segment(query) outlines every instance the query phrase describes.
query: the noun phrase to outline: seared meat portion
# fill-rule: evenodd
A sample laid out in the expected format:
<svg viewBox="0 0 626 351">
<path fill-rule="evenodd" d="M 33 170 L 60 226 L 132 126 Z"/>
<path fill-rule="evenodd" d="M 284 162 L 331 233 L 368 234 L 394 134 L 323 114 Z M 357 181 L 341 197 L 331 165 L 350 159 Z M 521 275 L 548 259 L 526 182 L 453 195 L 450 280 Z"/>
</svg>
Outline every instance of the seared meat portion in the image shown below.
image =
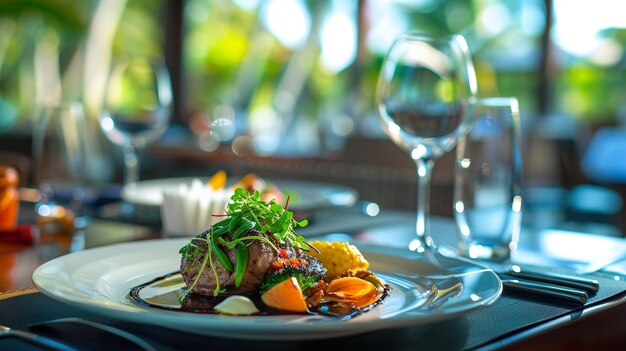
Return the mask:
<svg viewBox="0 0 626 351">
<path fill-rule="evenodd" d="M 271 266 L 278 258 L 277 253 L 273 248 L 263 242 L 258 240 L 247 242 L 248 246 L 248 259 L 242 282 L 239 287 L 235 287 L 235 272 L 230 272 L 223 268 L 217 259 L 213 255 L 213 264 L 215 268 L 221 289 L 226 289 L 226 294 L 245 294 L 255 292 L 258 288 Z M 180 270 L 186 284 L 190 288 L 200 272 L 200 276 L 198 281 L 193 288 L 192 292 L 204 295 L 212 295 L 216 287 L 216 278 L 207 261 L 207 267 L 202 268 L 207 252 L 206 248 L 207 244 L 199 240 L 191 240 L 194 244 L 199 245 L 203 248 L 197 256 L 192 259 L 188 259 L 186 255 L 183 255 Z M 236 262 L 236 249 L 228 249 L 222 248 L 235 268 Z M 261 235 L 257 230 L 250 230 L 242 236 L 255 235 Z M 205 239 L 209 231 L 207 231 L 198 236 Z"/>
</svg>

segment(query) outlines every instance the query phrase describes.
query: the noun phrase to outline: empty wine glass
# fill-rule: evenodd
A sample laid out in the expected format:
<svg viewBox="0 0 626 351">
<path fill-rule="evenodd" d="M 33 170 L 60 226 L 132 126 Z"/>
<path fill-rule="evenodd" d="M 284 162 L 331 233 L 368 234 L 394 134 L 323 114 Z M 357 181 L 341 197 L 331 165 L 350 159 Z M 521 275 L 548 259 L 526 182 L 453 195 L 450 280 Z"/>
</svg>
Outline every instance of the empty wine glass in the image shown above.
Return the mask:
<svg viewBox="0 0 626 351">
<path fill-rule="evenodd" d="M 393 43 L 384 60 L 379 76 L 376 95 L 377 111 L 386 132 L 397 145 L 409 153 L 416 164 L 418 179 L 416 237 L 411 243 L 409 249 L 421 252 L 435 247 L 429 232 L 429 198 L 432 169 L 436 160 L 455 146 L 460 136 L 467 132 L 471 123 L 472 111 L 477 88 L 476 77 L 466 41 L 461 35 L 435 37 L 409 33 L 401 36 Z"/>
<path fill-rule="evenodd" d="M 74 234 L 74 229 L 81 229 L 87 226 L 89 219 L 84 213 L 86 160 L 87 154 L 86 149 L 84 112 L 81 104 L 76 102 L 65 102 L 54 105 L 42 106 L 34 124 L 32 146 L 32 151 L 34 170 L 34 180 L 40 192 L 40 197 L 35 207 L 40 239 L 49 234 L 56 234 L 65 233 L 69 237 Z"/>
<path fill-rule="evenodd" d="M 139 180 L 139 166 L 137 151 L 143 148 L 163 134 L 169 123 L 171 114 L 172 96 L 171 84 L 168 70 L 162 60 L 155 60 L 144 57 L 134 57 L 115 61 L 111 69 L 107 83 L 103 111 L 99 117 L 100 128 L 108 139 L 121 147 L 124 155 L 124 185 L 128 186 L 135 183 Z"/>
</svg>

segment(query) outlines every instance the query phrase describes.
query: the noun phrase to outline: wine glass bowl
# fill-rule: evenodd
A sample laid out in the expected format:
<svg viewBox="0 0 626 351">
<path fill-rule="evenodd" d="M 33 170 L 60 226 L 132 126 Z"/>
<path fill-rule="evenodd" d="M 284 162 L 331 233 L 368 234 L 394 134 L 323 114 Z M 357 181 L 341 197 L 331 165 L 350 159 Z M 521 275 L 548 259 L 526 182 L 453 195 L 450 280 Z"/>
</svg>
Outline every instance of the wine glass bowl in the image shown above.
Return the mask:
<svg viewBox="0 0 626 351">
<path fill-rule="evenodd" d="M 35 120 L 33 132 L 32 147 L 32 155 L 34 170 L 34 176 L 33 180 L 39 191 L 40 196 L 35 206 L 39 232 L 42 237 L 49 233 L 65 232 L 69 234 L 75 229 L 81 229 L 88 224 L 89 220 L 84 211 L 87 154 L 86 130 L 83 107 L 79 102 L 63 102 L 57 104 L 43 106 Z"/>
<path fill-rule="evenodd" d="M 378 80 L 376 95 L 377 112 L 384 130 L 395 143 L 409 154 L 416 164 L 418 177 L 418 199 L 416 228 L 417 238 L 411 243 L 410 248 L 419 252 L 435 246 L 429 234 L 429 201 L 430 179 L 435 161 L 455 146 L 461 136 L 469 130 L 477 87 L 475 74 L 468 47 L 463 37 L 459 35 L 447 36 L 428 36 L 420 34 L 410 33 L 401 36 L 393 43 L 384 59 Z"/>
<path fill-rule="evenodd" d="M 415 34 L 405 34 L 395 41 L 389 50 L 380 73 L 377 89 L 377 110 L 386 131 L 395 143 L 410 153 L 413 158 L 436 159 L 454 147 L 460 135 L 465 133 L 470 124 L 469 118 L 471 105 L 476 93 L 476 81 L 474 71 L 465 41 L 462 36 L 442 37 L 431 37 Z"/>
<path fill-rule="evenodd" d="M 99 125 L 106 137 L 113 143 L 121 147 L 124 153 L 125 174 L 124 179 L 125 186 L 139 180 L 139 168 L 136 151 L 145 147 L 163 134 L 169 124 L 171 114 L 172 96 L 171 84 L 169 74 L 163 61 L 150 59 L 142 57 L 117 60 L 112 66 L 107 83 L 102 113 L 99 117 Z"/>
</svg>

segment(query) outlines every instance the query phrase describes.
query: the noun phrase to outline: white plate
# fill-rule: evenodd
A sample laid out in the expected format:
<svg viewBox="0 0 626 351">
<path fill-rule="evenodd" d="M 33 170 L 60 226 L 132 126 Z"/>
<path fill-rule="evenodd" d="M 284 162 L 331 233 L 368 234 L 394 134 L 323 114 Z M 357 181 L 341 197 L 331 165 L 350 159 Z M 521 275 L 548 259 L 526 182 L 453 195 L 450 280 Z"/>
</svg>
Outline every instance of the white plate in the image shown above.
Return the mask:
<svg viewBox="0 0 626 351">
<path fill-rule="evenodd" d="M 493 302 L 500 296 L 502 289 L 501 281 L 491 270 L 461 258 L 441 257 L 441 266 L 431 265 L 412 251 L 376 246 L 359 246 L 374 271 L 386 280 L 392 287 L 390 294 L 383 304 L 364 314 L 347 321 L 312 315 L 247 316 L 227 316 L 164 310 L 136 305 L 129 298 L 129 291 L 136 286 L 177 270 L 180 262 L 178 251 L 188 240 L 184 239 L 156 240 L 119 244 L 73 253 L 50 261 L 39 267 L 33 274 L 33 282 L 44 293 L 59 300 L 111 317 L 139 323 L 153 324 L 200 334 L 243 339 L 259 339 L 284 340 L 325 338 L 357 334 L 380 329 L 409 326 L 433 322 L 471 311 Z M 462 288 L 433 302 L 432 295 L 425 294 L 431 286 L 420 280 L 419 276 L 440 279 L 452 278 L 462 284 Z"/>
<path fill-rule="evenodd" d="M 300 210 L 308 210 L 316 208 L 334 206 L 351 206 L 358 200 L 358 193 L 354 189 L 347 187 L 338 185 L 316 182 L 311 182 L 287 180 L 270 180 L 270 182 L 286 193 L 292 193 L 296 196 L 290 200 L 290 208 Z M 121 196 L 123 200 L 137 205 L 154 206 L 160 206 L 163 200 L 162 191 L 171 189 L 173 192 L 178 188 L 179 184 L 191 184 L 193 177 L 180 177 L 178 178 L 169 178 L 149 180 L 129 184 L 124 187 L 121 192 Z M 200 178 L 204 183 L 208 178 Z"/>
</svg>

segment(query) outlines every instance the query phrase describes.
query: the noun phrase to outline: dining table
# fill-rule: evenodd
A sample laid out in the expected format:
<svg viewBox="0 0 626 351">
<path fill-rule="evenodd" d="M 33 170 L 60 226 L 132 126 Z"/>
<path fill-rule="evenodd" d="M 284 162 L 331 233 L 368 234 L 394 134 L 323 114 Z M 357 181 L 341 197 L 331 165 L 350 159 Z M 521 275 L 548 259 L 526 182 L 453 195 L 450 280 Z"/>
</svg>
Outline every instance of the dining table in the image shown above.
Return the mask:
<svg viewBox="0 0 626 351">
<path fill-rule="evenodd" d="M 0 239 L 0 325 L 17 330 L 35 331 L 85 350 L 133 349 L 133 345 L 106 330 L 79 325 L 36 328 L 37 324 L 70 318 L 112 327 L 140 340 L 153 350 L 317 350 L 321 349 L 402 350 L 514 350 L 541 349 L 559 350 L 592 349 L 623 349 L 626 344 L 626 324 L 622 322 L 626 315 L 626 239 L 551 228 L 536 228 L 525 220 L 518 247 L 510 261 L 526 265 L 548 272 L 552 271 L 597 280 L 600 288 L 583 304 L 573 304 L 504 288 L 498 291 L 498 296 L 477 308 L 424 322 L 364 330 L 343 336 L 319 334 L 293 340 L 273 340 L 254 333 L 241 337 L 221 337 L 150 323 L 143 323 L 96 312 L 79 304 L 70 303 L 39 290 L 32 281 L 33 272 L 41 265 L 61 257 L 117 244 L 172 239 L 161 229 L 158 209 L 137 207 L 135 218 L 116 216 L 117 202 L 110 202 L 90 213 L 89 224 L 71 234 L 41 235 L 32 203 L 21 202 L 18 232 Z M 312 210 L 308 213 L 309 225 L 299 230 L 299 234 L 309 240 L 348 241 L 357 245 L 368 245 L 409 251 L 408 245 L 415 236 L 415 213 L 411 211 L 375 207 L 377 211 L 371 211 L 373 203 L 360 200 L 349 206 L 328 206 Z M 457 237 L 454 218 L 434 216 L 431 220 L 431 232 L 437 247 L 448 255 L 455 255 Z M 0 350 L 38 350 L 43 348 L 16 338 L 0 338 Z M 498 265 L 487 261 L 476 261 L 477 265 L 490 269 Z"/>
</svg>

